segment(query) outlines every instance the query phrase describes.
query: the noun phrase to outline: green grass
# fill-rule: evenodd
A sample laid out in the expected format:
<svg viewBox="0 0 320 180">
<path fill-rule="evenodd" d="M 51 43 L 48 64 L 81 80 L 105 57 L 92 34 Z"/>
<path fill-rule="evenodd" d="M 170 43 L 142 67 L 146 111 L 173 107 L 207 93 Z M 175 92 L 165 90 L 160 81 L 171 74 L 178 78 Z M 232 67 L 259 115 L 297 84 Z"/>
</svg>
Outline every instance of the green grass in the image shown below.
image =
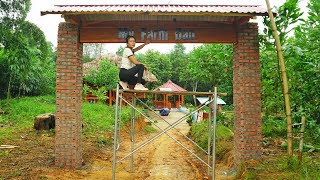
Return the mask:
<svg viewBox="0 0 320 180">
<path fill-rule="evenodd" d="M 254 179 L 276 179 L 274 180 L 281 179 L 291 179 L 320 180 L 320 156 L 315 156 L 311 157 L 304 153 L 302 165 L 299 165 L 296 155 L 292 158 L 288 158 L 288 156 L 284 155 L 276 157 L 267 158 L 259 163 L 253 165 L 255 166 L 246 165 L 247 172 L 245 177 L 241 177 L 244 179 L 251 179 L 252 175 L 254 175 Z M 240 173 L 243 174 L 243 172 Z"/>
<path fill-rule="evenodd" d="M 33 127 L 34 117 L 37 115 L 45 113 L 50 113 L 55 112 L 55 96 L 40 96 L 38 97 L 26 97 L 18 99 L 14 99 L 2 100 L 0 102 L 0 109 L 9 114 L 4 114 L 0 115 L 0 140 L 7 138 L 14 138 L 16 135 L 13 133 L 16 131 L 28 128 Z"/>
<path fill-rule="evenodd" d="M 208 139 L 208 122 L 206 121 L 198 123 L 197 123 L 192 126 L 191 130 L 191 134 L 190 134 L 192 138 L 198 145 L 204 149 L 207 149 L 208 145 L 207 143 Z M 234 134 L 233 133 L 230 129 L 225 126 L 221 125 L 217 125 L 216 132 L 216 139 L 217 141 L 222 140 L 228 140 L 232 139 Z M 212 132 L 211 132 L 212 134 L 214 133 Z"/>
<path fill-rule="evenodd" d="M 157 131 L 157 129 L 156 129 L 152 126 L 151 125 L 147 125 L 144 129 L 144 131 L 148 133 L 152 133 Z"/>
<path fill-rule="evenodd" d="M 37 97 L 26 97 L 18 99 L 0 100 L 0 109 L 8 114 L 0 114 L 0 143 L 2 139 L 8 139 L 17 137 L 17 133 L 16 135 L 15 132 L 22 131 L 26 129 L 33 129 L 34 117 L 40 114 L 49 113 L 55 113 L 55 96 L 39 96 Z M 94 104 L 87 103 L 83 103 L 82 118 L 84 127 L 82 132 L 86 135 L 91 135 L 95 133 L 100 133 L 113 130 L 114 124 L 113 126 L 115 115 L 115 107 L 100 103 Z M 121 124 L 122 126 L 130 120 L 131 108 L 123 106 L 122 111 L 122 119 Z M 140 116 L 137 112 L 135 116 Z"/>
</svg>

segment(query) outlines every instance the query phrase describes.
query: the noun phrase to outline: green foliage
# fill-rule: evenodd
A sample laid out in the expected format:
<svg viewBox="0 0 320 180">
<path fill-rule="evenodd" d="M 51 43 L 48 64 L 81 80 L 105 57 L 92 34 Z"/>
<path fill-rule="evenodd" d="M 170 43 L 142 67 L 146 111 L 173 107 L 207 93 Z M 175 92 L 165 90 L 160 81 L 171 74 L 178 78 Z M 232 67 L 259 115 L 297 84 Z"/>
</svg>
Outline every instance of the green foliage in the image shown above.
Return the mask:
<svg viewBox="0 0 320 180">
<path fill-rule="evenodd" d="M 234 112 L 226 111 L 222 113 L 218 112 L 217 115 L 217 121 L 218 123 L 231 129 L 235 128 L 234 127 L 234 120 L 233 113 Z"/>
<path fill-rule="evenodd" d="M 285 4 L 278 8 L 278 15 L 275 19 L 280 36 L 286 67 L 289 84 L 289 89 L 293 120 L 293 123 L 300 122 L 302 114 L 305 114 L 307 120 L 305 140 L 313 144 L 319 143 L 319 134 L 320 113 L 318 109 L 320 102 L 319 80 L 320 78 L 320 58 L 319 40 L 320 36 L 319 1 L 315 0 L 311 0 L 308 5 L 309 15 L 305 21 L 300 18 L 302 13 L 299 8 L 297 0 L 287 0 Z M 286 137 L 286 125 L 284 117 L 277 117 L 278 114 L 284 114 L 284 105 L 283 101 L 281 75 L 278 67 L 278 63 L 269 21 L 266 17 L 264 21 L 266 25 L 264 33 L 261 37 L 261 59 L 262 81 L 262 106 L 265 112 L 263 119 L 263 134 L 266 136 L 277 136 Z M 290 32 L 294 31 L 294 36 L 289 37 Z M 300 21 L 301 24 L 297 26 Z"/>
<path fill-rule="evenodd" d="M 0 139 L 9 138 L 15 137 L 16 135 L 14 131 L 33 127 L 34 117 L 37 115 L 47 113 L 51 113 L 55 112 L 55 98 L 52 96 L 41 96 L 37 97 L 28 97 L 12 99 L 2 100 L 0 102 L 0 109 L 7 112 L 9 114 L 0 114 Z"/>
<path fill-rule="evenodd" d="M 287 129 L 286 122 L 283 118 L 269 115 L 270 116 L 263 116 L 262 119 L 263 124 L 262 127 L 262 135 L 265 137 L 274 137 L 272 138 L 279 137 L 286 137 L 287 133 Z"/>
<path fill-rule="evenodd" d="M 162 54 L 158 51 L 150 50 L 148 50 L 143 57 L 142 62 L 149 68 L 150 72 L 154 73 L 159 80 L 158 84 L 160 85 L 161 84 L 167 81 L 172 77 L 172 73 L 171 68 L 172 70 L 172 65 L 169 60 L 168 55 L 164 54 Z"/>
<path fill-rule="evenodd" d="M 319 157 L 315 157 L 307 156 L 307 154 L 304 154 L 302 163 L 303 164 L 299 165 L 297 157 L 294 157 L 290 158 L 286 156 L 283 156 L 275 158 L 270 158 L 266 159 L 259 164 L 259 165 L 255 168 L 260 170 L 258 171 L 257 172 L 257 178 L 262 179 L 266 178 L 275 179 L 310 179 L 319 178 L 320 170 L 320 161 Z M 267 171 L 269 173 L 264 173 Z"/>
<path fill-rule="evenodd" d="M 107 146 L 111 146 L 113 143 L 111 139 L 108 139 L 104 136 L 102 135 L 98 137 L 96 143 L 97 147 L 101 147 L 100 148 Z"/>
<path fill-rule="evenodd" d="M 83 46 L 83 63 L 90 62 L 93 60 L 98 59 L 102 56 L 103 44 L 101 43 L 84 43 Z"/>
<path fill-rule="evenodd" d="M 192 138 L 198 145 L 204 149 L 207 149 L 208 147 L 207 140 L 208 142 L 208 121 L 204 121 L 204 122 L 197 123 L 192 126 L 191 130 L 191 134 L 190 134 Z M 228 140 L 232 139 L 234 134 L 233 133 L 230 129 L 222 125 L 218 125 L 216 129 L 216 137 L 217 141 L 222 140 Z M 213 129 L 211 132 L 213 137 Z"/>
<path fill-rule="evenodd" d="M 275 42 L 273 37 L 273 33 L 269 19 L 269 17 L 264 17 L 264 21 L 265 27 L 263 33 L 260 37 L 262 50 L 260 59 L 261 59 L 262 86 L 263 109 L 264 108 L 267 115 L 274 113 L 278 113 L 284 110 L 284 104 L 282 90 L 282 84 L 281 75 L 278 62 L 277 55 L 275 47 Z M 287 0 L 283 5 L 277 8 L 278 12 L 278 16 L 275 17 L 275 21 L 276 25 L 279 35 L 285 58 L 285 60 L 287 59 L 286 53 L 286 48 L 288 45 L 288 35 L 294 28 L 290 27 L 295 23 L 301 21 L 301 16 L 302 14 L 298 5 L 298 0 Z M 290 71 L 287 69 L 288 76 L 289 80 L 289 84 L 291 84 L 291 77 L 289 73 Z M 286 68 L 290 61 L 286 61 Z"/>
<path fill-rule="evenodd" d="M 116 53 L 118 56 L 122 56 L 123 54 L 123 50 L 124 52 L 125 47 L 120 46 L 117 51 Z"/>
<path fill-rule="evenodd" d="M 188 54 L 185 53 L 185 46 L 182 44 L 175 44 L 174 48 L 173 49 L 168 55 L 171 65 L 171 79 L 174 83 L 178 84 L 182 87 L 184 87 L 189 80 L 187 79 L 181 79 L 182 73 L 186 71 L 187 66 L 188 62 Z"/>
<path fill-rule="evenodd" d="M 278 14 L 279 15 L 275 17 L 275 21 L 276 25 L 279 35 L 280 41 L 282 45 L 285 45 L 288 38 L 289 33 L 295 29 L 291 26 L 294 25 L 299 22 L 304 20 L 301 17 L 303 13 L 304 12 L 300 12 L 299 3 L 298 5 L 298 0 L 287 0 L 284 4 L 277 8 Z M 273 36 L 273 32 L 271 27 L 271 23 L 268 16 L 265 16 L 263 22 L 266 25 L 263 31 L 265 36 L 264 37 L 267 42 L 266 43 L 265 41 L 266 45 L 270 45 L 274 43 Z"/>
<path fill-rule="evenodd" d="M 151 133 L 155 132 L 158 130 L 156 129 L 152 126 L 151 125 L 147 125 L 144 130 L 146 131 L 144 132 Z"/>
<path fill-rule="evenodd" d="M 186 79 L 191 83 L 191 85 L 195 91 L 204 91 L 213 90 L 213 86 L 217 86 L 220 92 L 224 92 L 228 93 L 227 103 L 232 105 L 232 80 L 233 76 L 232 61 L 232 45 L 224 44 L 206 44 L 196 48 L 191 52 L 189 56 L 187 68 L 180 78 L 181 80 Z"/>
<path fill-rule="evenodd" d="M 85 80 L 90 83 L 97 87 L 101 87 L 102 86 L 106 87 L 106 90 L 110 90 L 116 88 L 116 86 L 119 80 L 118 73 L 119 75 L 118 68 L 107 59 L 105 59 L 100 62 L 98 69 L 91 69 L 88 75 L 84 76 L 84 80 Z"/>
<path fill-rule="evenodd" d="M 51 53 L 52 51 L 45 39 L 43 32 L 35 24 L 25 21 L 26 15 L 30 8 L 30 0 L 24 1 L 17 0 L 19 1 L 1 1 L 0 6 L 1 6 L 0 11 L 0 99 L 6 96 L 7 98 L 28 95 L 35 95 L 52 93 L 54 86 L 52 82 L 52 75 L 55 71 L 54 66 L 54 59 Z"/>
<path fill-rule="evenodd" d="M 37 115 L 47 113 L 55 113 L 55 96 L 39 96 L 37 97 L 26 97 L 18 99 L 12 99 L 0 100 L 0 109 L 8 113 L 9 114 L 0 114 L 0 143 L 2 139 L 14 138 L 18 136 L 17 132 L 27 129 L 32 129 L 34 121 L 34 117 Z M 97 104 L 83 103 L 82 115 L 83 125 L 84 125 L 83 132 L 86 135 L 100 134 L 106 131 L 113 131 L 115 111 L 114 106 L 108 106 L 104 104 Z M 127 107 L 122 107 L 122 116 L 120 124 L 121 127 L 130 122 L 131 108 Z M 136 118 L 141 116 L 136 112 Z"/>
<path fill-rule="evenodd" d="M 29 0 L 16 0 L 14 1 L 1 1 L 0 6 L 0 20 L 3 20 L 7 18 L 13 20 L 20 20 L 20 19 L 24 20 L 26 17 L 29 10 L 31 6 L 31 1 Z"/>
<path fill-rule="evenodd" d="M 118 77 L 119 72 L 117 67 L 107 59 L 105 59 L 100 62 L 98 69 L 90 69 L 89 74 L 85 76 L 84 75 L 84 80 L 93 85 L 98 89 L 95 89 L 88 87 L 90 86 L 84 85 L 83 90 L 83 95 L 86 95 L 88 91 L 89 92 L 98 97 L 99 100 L 104 101 L 106 100 L 106 94 L 108 90 L 110 90 L 115 89 L 119 80 L 119 75 Z"/>
</svg>

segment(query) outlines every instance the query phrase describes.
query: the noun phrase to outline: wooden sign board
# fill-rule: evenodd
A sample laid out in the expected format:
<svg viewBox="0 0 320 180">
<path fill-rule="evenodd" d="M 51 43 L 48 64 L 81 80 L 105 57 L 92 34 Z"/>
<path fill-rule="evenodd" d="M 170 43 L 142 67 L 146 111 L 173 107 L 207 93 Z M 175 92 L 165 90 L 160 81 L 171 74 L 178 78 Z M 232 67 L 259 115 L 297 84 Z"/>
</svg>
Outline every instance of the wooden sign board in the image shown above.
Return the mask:
<svg viewBox="0 0 320 180">
<path fill-rule="evenodd" d="M 149 39 L 154 43 L 231 43 L 235 42 L 236 38 L 235 27 L 231 24 L 221 24 L 206 22 L 164 22 L 146 21 L 132 22 L 134 21 L 126 22 L 106 22 L 98 23 L 90 25 L 89 23 L 83 24 L 80 28 L 80 43 L 124 43 L 127 36 L 131 35 L 135 37 L 137 42 L 143 42 L 147 39 Z"/>
</svg>

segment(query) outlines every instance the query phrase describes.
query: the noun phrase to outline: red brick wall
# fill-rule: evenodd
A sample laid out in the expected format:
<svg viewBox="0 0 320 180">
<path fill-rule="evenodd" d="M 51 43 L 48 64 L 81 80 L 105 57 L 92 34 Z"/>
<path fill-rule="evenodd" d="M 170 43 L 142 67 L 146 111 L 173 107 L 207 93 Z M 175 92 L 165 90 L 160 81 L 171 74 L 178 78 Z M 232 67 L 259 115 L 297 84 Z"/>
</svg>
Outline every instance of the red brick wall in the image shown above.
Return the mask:
<svg viewBox="0 0 320 180">
<path fill-rule="evenodd" d="M 261 80 L 260 69 L 259 52 L 258 31 L 258 27 L 256 23 L 251 23 L 238 27 L 237 33 L 237 41 L 234 45 L 233 70 L 234 68 L 233 77 L 233 89 L 234 111 L 234 127 L 235 135 L 234 139 L 235 157 L 235 163 L 238 164 L 242 161 L 250 159 L 258 159 L 261 157 L 262 149 L 262 141 L 261 126 L 262 122 L 261 115 Z"/>
<path fill-rule="evenodd" d="M 59 27 L 58 40 L 56 70 L 56 123 L 55 154 L 55 165 L 62 167 L 73 168 L 77 168 L 81 166 L 82 162 L 82 149 L 81 145 L 82 123 L 82 49 L 82 45 L 79 41 L 79 32 L 77 26 L 67 23 L 60 23 Z"/>
</svg>

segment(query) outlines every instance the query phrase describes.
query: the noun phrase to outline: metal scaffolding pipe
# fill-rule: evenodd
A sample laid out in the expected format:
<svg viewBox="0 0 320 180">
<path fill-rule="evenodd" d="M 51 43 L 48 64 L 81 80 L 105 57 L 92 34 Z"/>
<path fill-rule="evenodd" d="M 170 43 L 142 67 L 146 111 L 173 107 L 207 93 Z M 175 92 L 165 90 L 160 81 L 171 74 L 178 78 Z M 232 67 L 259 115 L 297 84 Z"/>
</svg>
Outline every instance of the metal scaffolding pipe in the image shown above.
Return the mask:
<svg viewBox="0 0 320 180">
<path fill-rule="evenodd" d="M 206 154 L 210 154 L 202 148 L 196 143 L 191 139 L 185 135 L 180 131 L 176 128 L 174 126 L 173 130 L 174 129 L 180 134 L 195 145 L 200 149 Z M 158 114 L 149 106 L 138 98 L 137 98 L 139 102 L 140 102 L 147 107 L 149 107 L 147 108 L 153 112 L 153 113 L 164 121 L 169 125 L 171 125 L 170 123 L 163 118 Z M 205 103 L 209 101 L 208 99 Z"/>
<path fill-rule="evenodd" d="M 118 119 L 118 108 L 119 92 L 119 85 L 117 85 L 116 98 L 116 108 L 115 117 L 114 134 L 114 144 L 113 159 L 112 176 L 112 180 L 115 180 L 115 176 L 116 164 L 116 151 L 117 147 L 116 149 L 117 143 L 117 135 Z"/>
<path fill-rule="evenodd" d="M 193 141 L 177 129 L 174 127 L 179 124 L 194 113 L 199 110 L 206 106 L 206 103 L 180 118 L 178 120 L 171 124 L 155 112 L 146 104 L 138 98 L 136 97 L 136 93 L 144 93 L 159 94 L 163 94 L 163 92 L 145 91 L 140 92 L 135 90 L 123 91 L 119 91 L 119 85 L 117 85 L 116 96 L 116 110 L 115 115 L 114 138 L 114 143 L 112 175 L 112 180 L 116 180 L 115 179 L 116 164 L 127 158 L 127 157 L 131 156 L 130 168 L 131 174 L 134 170 L 133 163 L 133 154 L 140 149 L 156 139 L 162 135 L 165 134 L 198 159 L 208 167 L 208 174 L 210 173 L 210 169 L 212 168 L 213 178 L 214 180 L 215 166 L 215 143 L 216 139 L 215 135 L 216 131 L 216 115 L 217 93 L 217 89 L 215 86 L 214 101 L 214 116 L 213 137 L 212 162 L 212 166 L 210 166 L 210 162 L 211 124 L 211 110 L 210 108 L 208 124 L 208 153 Z M 120 145 L 120 127 L 119 120 L 121 120 L 122 110 L 122 101 L 123 101 L 132 107 L 131 116 L 131 129 L 130 133 L 131 147 L 131 152 L 122 158 L 118 161 L 116 161 L 116 152 Z M 134 147 L 134 126 L 135 110 L 139 113 L 152 123 L 154 125 L 162 131 L 146 141 L 135 148 Z M 175 129 L 188 140 L 190 141 L 198 147 L 204 152 L 208 155 L 208 163 L 203 160 L 194 153 L 180 142 L 176 139 L 167 133 L 171 129 Z M 156 124 L 148 117 L 138 109 L 136 107 L 136 99 L 137 99 L 159 117 L 166 122 L 169 126 L 164 129 L 162 129 Z M 129 92 L 134 93 L 132 104 L 123 98 L 123 92 Z M 197 95 L 210 95 L 208 102 L 209 108 L 212 101 L 212 92 L 196 92 Z M 169 92 L 172 94 L 182 94 L 189 95 L 196 94 L 193 92 L 185 92 L 181 93 L 177 92 Z M 119 97 L 120 99 L 120 113 L 118 113 L 119 109 Z M 221 95 L 225 95 L 225 93 L 221 93 Z M 119 135 L 119 143 L 117 143 L 118 139 Z"/>
<path fill-rule="evenodd" d="M 216 126 L 217 110 L 217 87 L 215 87 L 214 90 L 214 118 L 213 135 L 213 140 L 212 157 L 212 180 L 215 180 L 215 164 L 216 156 L 215 158 L 216 144 Z"/>
<path fill-rule="evenodd" d="M 201 158 L 191 151 L 176 139 L 170 135 L 166 132 L 164 133 L 167 135 L 176 142 L 190 153 L 196 157 L 198 159 L 205 164 L 210 168 L 212 167 L 201 159 Z M 136 108 L 130 103 L 124 99 L 122 100 L 128 104 L 128 105 L 132 107 L 139 113 L 147 119 L 159 129 L 162 131 L 165 131 L 159 127 L 159 126 L 154 123 L 146 116 Z M 125 157 L 121 159 L 116 163 L 118 163 L 122 161 L 132 153 L 132 154 L 135 152 L 132 152 Z M 176 125 L 180 123 L 180 122 L 176 124 Z"/>
</svg>

